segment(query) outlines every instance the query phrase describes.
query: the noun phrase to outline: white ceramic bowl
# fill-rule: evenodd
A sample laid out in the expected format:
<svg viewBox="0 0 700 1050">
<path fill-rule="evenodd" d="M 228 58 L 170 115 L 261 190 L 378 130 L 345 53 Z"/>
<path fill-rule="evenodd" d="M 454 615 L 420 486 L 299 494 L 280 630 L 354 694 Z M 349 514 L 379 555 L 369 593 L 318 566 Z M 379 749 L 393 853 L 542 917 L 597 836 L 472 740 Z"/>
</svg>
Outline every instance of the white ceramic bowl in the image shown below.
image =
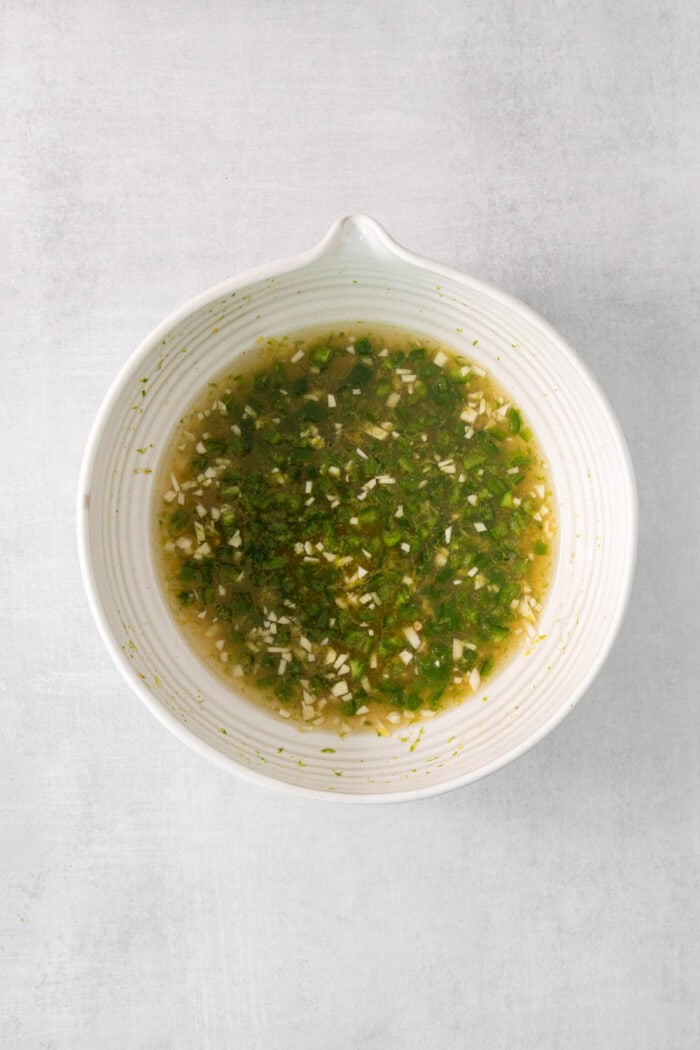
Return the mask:
<svg viewBox="0 0 700 1050">
<path fill-rule="evenodd" d="M 162 323 L 131 357 L 113 385 L 96 419 L 84 460 L 79 493 L 79 542 L 83 575 L 93 612 L 110 653 L 131 686 L 157 718 L 181 739 L 223 767 L 255 780 L 314 797 L 368 802 L 414 799 L 461 786 L 501 767 L 543 738 L 574 706 L 601 667 L 620 624 L 631 586 L 636 550 L 636 495 L 630 458 L 618 425 L 592 375 L 559 335 L 535 313 L 503 292 L 401 248 L 373 219 L 359 215 L 339 220 L 314 250 L 230 280 L 202 294 Z M 388 740 L 360 732 L 343 739 L 322 731 L 306 732 L 234 694 L 191 652 L 170 616 L 157 577 L 150 540 L 154 480 L 172 428 L 204 384 L 257 340 L 313 326 L 361 321 L 398 326 L 447 344 L 487 369 L 524 412 L 550 465 L 559 523 L 556 573 L 537 629 L 542 639 L 494 676 L 476 697 Z"/>
</svg>

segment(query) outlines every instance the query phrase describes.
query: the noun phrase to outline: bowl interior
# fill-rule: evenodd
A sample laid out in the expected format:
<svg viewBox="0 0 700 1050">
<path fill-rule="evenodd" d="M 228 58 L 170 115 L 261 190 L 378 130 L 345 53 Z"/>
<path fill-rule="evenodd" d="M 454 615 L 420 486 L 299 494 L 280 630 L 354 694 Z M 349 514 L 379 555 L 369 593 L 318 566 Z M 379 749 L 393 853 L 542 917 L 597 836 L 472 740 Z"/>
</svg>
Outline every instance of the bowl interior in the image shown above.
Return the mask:
<svg viewBox="0 0 700 1050">
<path fill-rule="evenodd" d="M 315 252 L 223 285 L 195 301 L 151 335 L 120 375 L 98 417 L 84 466 L 81 488 L 81 546 L 84 572 L 95 615 L 114 658 L 149 708 L 183 739 L 222 764 L 286 787 L 329 797 L 368 800 L 417 797 L 464 783 L 499 767 L 539 739 L 571 709 L 599 668 L 621 619 L 631 580 L 635 549 L 635 494 L 628 454 L 611 410 L 584 366 L 548 324 L 502 292 L 402 250 L 370 219 L 341 220 Z M 207 381 L 261 340 L 307 328 L 363 321 L 419 333 L 448 345 L 485 368 L 523 410 L 545 456 L 552 479 L 559 526 L 555 572 L 534 642 L 489 680 L 472 700 L 384 739 L 360 732 L 344 738 L 321 731 L 304 731 L 232 693 L 191 651 L 173 622 L 162 595 L 150 541 L 155 478 L 174 426 Z"/>
</svg>

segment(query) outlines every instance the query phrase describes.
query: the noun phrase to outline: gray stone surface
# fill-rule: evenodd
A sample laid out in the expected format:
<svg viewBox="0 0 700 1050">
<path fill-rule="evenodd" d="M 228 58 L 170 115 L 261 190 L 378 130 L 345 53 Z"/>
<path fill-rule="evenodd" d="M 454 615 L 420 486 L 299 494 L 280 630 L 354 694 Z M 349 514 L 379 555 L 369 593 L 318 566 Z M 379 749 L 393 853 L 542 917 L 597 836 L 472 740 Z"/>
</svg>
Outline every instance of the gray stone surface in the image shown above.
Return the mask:
<svg viewBox="0 0 700 1050">
<path fill-rule="evenodd" d="M 692 1050 L 700 1044 L 698 1001 L 698 516 L 699 16 L 695 0 L 624 4 L 554 0 L 279 2 L 143 2 L 9 0 L 2 7 L 3 326 L 1 346 L 4 438 L 0 444 L 2 731 L 0 771 L 0 1047 L 62 1050 L 323 1050 L 329 1048 L 482 1050 Z M 154 324 L 189 297 L 233 273 L 313 245 L 335 218 L 354 209 L 371 213 L 406 245 L 501 285 L 539 310 L 566 335 L 601 380 L 629 439 L 640 489 L 640 556 L 632 606 L 611 658 L 577 711 L 544 742 L 511 767 L 458 793 L 403 807 L 349 808 L 285 799 L 227 776 L 182 746 L 150 717 L 113 668 L 87 610 L 76 563 L 73 506 L 82 451 L 100 399 L 127 355 Z"/>
</svg>

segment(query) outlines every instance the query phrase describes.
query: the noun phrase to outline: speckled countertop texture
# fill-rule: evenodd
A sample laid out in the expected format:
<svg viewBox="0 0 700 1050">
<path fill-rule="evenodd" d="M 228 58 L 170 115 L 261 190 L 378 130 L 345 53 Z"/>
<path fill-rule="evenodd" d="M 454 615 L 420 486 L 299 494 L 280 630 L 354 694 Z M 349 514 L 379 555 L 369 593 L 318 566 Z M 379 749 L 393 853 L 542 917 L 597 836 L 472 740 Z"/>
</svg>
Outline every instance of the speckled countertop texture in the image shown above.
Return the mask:
<svg viewBox="0 0 700 1050">
<path fill-rule="evenodd" d="M 2 381 L 0 618 L 2 731 L 0 745 L 0 1044 L 3 1050 L 463 1050 L 694 1050 L 700 1044 L 699 857 L 698 435 L 700 14 L 695 0 L 571 3 L 566 0 L 252 2 L 10 0 L 2 6 Z M 81 455 L 99 402 L 126 357 L 156 323 L 197 292 L 240 271 L 313 246 L 337 217 L 354 210 L 373 214 L 402 244 L 502 286 L 541 312 L 569 339 L 600 380 L 628 437 L 640 489 L 640 560 L 629 614 L 607 665 L 575 712 L 538 747 L 497 775 L 455 793 L 405 806 L 347 807 L 286 798 L 228 776 L 169 736 L 130 692 L 98 638 L 79 580 L 73 513 Z"/>
</svg>

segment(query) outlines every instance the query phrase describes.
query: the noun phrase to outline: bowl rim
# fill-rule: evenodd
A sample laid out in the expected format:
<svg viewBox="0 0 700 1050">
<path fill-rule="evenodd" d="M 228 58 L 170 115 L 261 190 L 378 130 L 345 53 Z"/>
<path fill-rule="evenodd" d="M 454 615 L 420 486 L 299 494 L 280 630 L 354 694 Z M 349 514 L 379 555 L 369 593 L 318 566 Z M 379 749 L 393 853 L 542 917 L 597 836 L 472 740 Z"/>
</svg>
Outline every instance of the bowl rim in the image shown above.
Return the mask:
<svg viewBox="0 0 700 1050">
<path fill-rule="evenodd" d="M 286 795 L 339 803 L 385 804 L 420 800 L 449 792 L 479 780 L 510 764 L 534 747 L 571 713 L 593 682 L 610 653 L 622 625 L 633 586 L 638 546 L 638 494 L 632 458 L 618 419 L 592 371 L 557 330 L 528 305 L 498 287 L 448 265 L 411 251 L 395 241 L 377 221 L 363 213 L 351 213 L 337 220 L 317 245 L 306 251 L 259 266 L 215 284 L 178 307 L 152 329 L 128 357 L 111 382 L 91 427 L 80 469 L 77 497 L 77 546 L 81 574 L 90 609 L 108 653 L 128 684 L 157 720 L 194 751 L 227 772 Z M 109 420 L 128 377 L 163 338 L 192 313 L 216 299 L 255 282 L 301 269 L 356 237 L 383 248 L 399 260 L 461 283 L 496 300 L 501 305 L 524 317 L 554 343 L 588 385 L 606 418 L 623 467 L 627 486 L 626 501 L 629 523 L 621 585 L 612 610 L 605 638 L 582 679 L 557 712 L 523 742 L 479 769 L 444 782 L 411 789 L 380 792 L 327 791 L 284 781 L 238 763 L 199 738 L 156 699 L 141 681 L 110 630 L 97 583 L 90 548 L 90 492 L 96 457 Z"/>
</svg>

